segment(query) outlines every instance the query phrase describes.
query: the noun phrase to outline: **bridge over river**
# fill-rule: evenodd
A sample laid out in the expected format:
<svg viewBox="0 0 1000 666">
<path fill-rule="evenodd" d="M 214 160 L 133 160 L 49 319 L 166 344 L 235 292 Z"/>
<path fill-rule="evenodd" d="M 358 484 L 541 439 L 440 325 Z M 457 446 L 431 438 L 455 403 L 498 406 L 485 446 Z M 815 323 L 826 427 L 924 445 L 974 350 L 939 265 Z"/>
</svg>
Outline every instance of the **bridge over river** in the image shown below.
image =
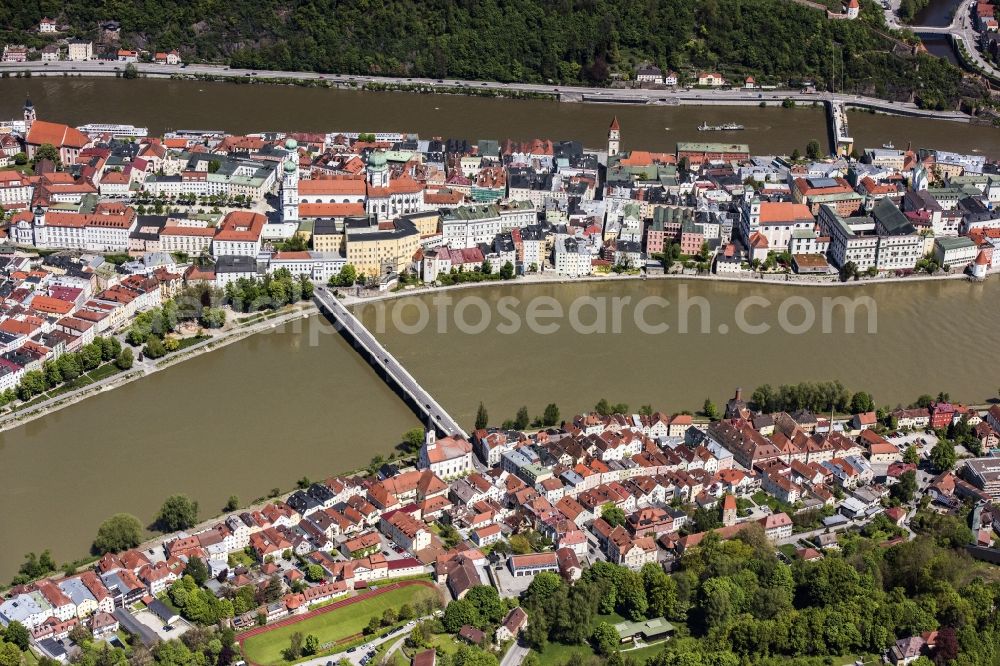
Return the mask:
<svg viewBox="0 0 1000 666">
<path fill-rule="evenodd" d="M 314 298 L 320 308 L 334 324 L 342 335 L 377 368 L 378 374 L 393 386 L 423 420 L 444 435 L 468 438 L 467 434 L 458 423 L 406 369 L 340 301 L 328 288 L 318 286 Z"/>
</svg>

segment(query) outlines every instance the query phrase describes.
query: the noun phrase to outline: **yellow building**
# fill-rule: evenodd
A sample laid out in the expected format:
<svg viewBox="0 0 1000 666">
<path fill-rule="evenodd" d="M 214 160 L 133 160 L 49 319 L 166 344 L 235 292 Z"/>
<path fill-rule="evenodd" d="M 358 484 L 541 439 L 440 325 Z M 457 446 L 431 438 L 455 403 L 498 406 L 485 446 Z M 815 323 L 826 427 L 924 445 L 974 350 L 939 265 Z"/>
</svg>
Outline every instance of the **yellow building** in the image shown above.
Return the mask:
<svg viewBox="0 0 1000 666">
<path fill-rule="evenodd" d="M 401 272 L 410 266 L 419 247 L 420 234 L 416 225 L 408 219 L 398 219 L 376 225 L 353 226 L 349 224 L 346 229 L 346 249 L 347 263 L 353 265 L 359 274 L 370 276 L 383 275 L 389 272 Z"/>
<path fill-rule="evenodd" d="M 332 220 L 316 220 L 313 226 L 312 237 L 312 244 L 313 250 L 320 252 L 329 252 L 344 253 L 344 242 L 345 236 L 343 223 Z"/>
<path fill-rule="evenodd" d="M 433 210 L 410 214 L 402 216 L 402 219 L 412 222 L 416 227 L 420 236 L 423 237 L 434 235 L 439 232 L 440 222 L 441 217 L 439 211 Z"/>
</svg>

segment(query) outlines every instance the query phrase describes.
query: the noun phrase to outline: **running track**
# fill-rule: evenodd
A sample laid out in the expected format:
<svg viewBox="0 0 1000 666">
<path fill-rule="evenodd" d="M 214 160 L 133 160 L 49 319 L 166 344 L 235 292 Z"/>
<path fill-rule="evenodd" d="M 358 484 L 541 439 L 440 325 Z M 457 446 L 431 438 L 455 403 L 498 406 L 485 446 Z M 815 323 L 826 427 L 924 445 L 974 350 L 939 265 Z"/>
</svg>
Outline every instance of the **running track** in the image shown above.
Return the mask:
<svg viewBox="0 0 1000 666">
<path fill-rule="evenodd" d="M 368 590 L 353 597 L 342 599 L 328 605 L 300 615 L 293 615 L 272 624 L 253 628 L 239 634 L 236 638 L 242 649 L 244 641 L 255 636 L 300 622 L 325 613 L 340 609 L 387 592 L 409 586 L 418 585 L 437 590 L 435 585 L 429 581 L 417 580 L 411 580 L 394 583 L 374 590 Z"/>
</svg>

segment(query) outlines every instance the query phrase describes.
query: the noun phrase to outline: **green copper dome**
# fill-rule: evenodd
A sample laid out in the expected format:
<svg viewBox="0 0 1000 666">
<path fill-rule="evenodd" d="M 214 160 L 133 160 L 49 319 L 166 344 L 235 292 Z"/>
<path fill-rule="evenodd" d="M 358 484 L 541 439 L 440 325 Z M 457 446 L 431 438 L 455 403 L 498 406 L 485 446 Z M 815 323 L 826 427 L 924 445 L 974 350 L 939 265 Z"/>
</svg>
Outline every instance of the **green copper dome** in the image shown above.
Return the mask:
<svg viewBox="0 0 1000 666">
<path fill-rule="evenodd" d="M 288 138 L 285 143 L 285 148 L 288 150 L 296 150 L 298 146 L 297 141 L 293 138 Z"/>
<path fill-rule="evenodd" d="M 385 151 L 375 151 L 370 154 L 368 161 L 369 167 L 376 168 L 380 168 L 385 166 L 387 162 Z"/>
<path fill-rule="evenodd" d="M 296 164 L 290 160 L 289 161 L 285 161 L 284 165 L 284 169 L 286 173 L 291 173 L 295 172 L 298 168 Z"/>
</svg>

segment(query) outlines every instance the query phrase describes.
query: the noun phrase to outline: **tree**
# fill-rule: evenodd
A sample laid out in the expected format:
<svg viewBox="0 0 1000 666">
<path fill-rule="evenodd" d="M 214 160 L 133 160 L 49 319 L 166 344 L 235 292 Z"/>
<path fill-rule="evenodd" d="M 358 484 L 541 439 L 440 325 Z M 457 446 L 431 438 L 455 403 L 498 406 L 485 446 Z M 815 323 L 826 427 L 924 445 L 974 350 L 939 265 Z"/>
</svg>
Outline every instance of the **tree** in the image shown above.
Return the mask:
<svg viewBox="0 0 1000 666">
<path fill-rule="evenodd" d="M 331 277 L 329 282 L 331 286 L 349 287 L 354 285 L 357 281 L 358 276 L 355 267 L 351 264 L 347 264 L 339 271 L 338 275 Z"/>
<path fill-rule="evenodd" d="M 402 439 L 403 448 L 408 453 L 414 453 L 418 451 L 424 443 L 425 437 L 425 430 L 420 427 L 415 427 L 403 434 Z"/>
<path fill-rule="evenodd" d="M 851 412 L 855 414 L 864 413 L 874 411 L 875 407 L 874 401 L 872 397 L 869 393 L 863 391 L 859 391 L 852 396 L 851 403 Z"/>
<path fill-rule="evenodd" d="M 25 561 L 20 565 L 18 573 L 14 580 L 14 585 L 22 584 L 46 575 L 56 570 L 56 564 L 51 555 L 50 550 L 46 550 L 39 556 L 32 552 L 25 555 Z"/>
<path fill-rule="evenodd" d="M 597 654 L 606 657 L 616 651 L 621 641 L 620 636 L 614 627 L 608 622 L 601 622 L 595 628 L 590 638 L 592 646 Z"/>
<path fill-rule="evenodd" d="M 797 161 L 801 159 L 801 154 L 798 148 L 794 148 L 792 153 L 790 157 L 792 161 Z"/>
<path fill-rule="evenodd" d="M 451 633 L 456 633 L 465 625 L 470 625 L 475 626 L 480 624 L 480 616 L 475 606 L 469 600 L 464 599 L 453 601 L 446 607 L 442 622 L 445 630 Z"/>
<path fill-rule="evenodd" d="M 908 464 L 919 465 L 920 460 L 919 458 L 919 454 L 916 447 L 913 445 L 911 445 L 906 448 L 903 458 L 903 461 Z"/>
<path fill-rule="evenodd" d="M 27 629 L 21 622 L 15 620 L 10 622 L 3 631 L 3 640 L 16 646 L 22 651 L 28 651 L 30 640 L 30 635 Z"/>
<path fill-rule="evenodd" d="M 15 154 L 13 159 L 16 166 L 21 166 L 28 164 L 28 158 L 26 154 L 22 151 Z"/>
<path fill-rule="evenodd" d="M 316 635 L 310 634 L 306 636 L 303 644 L 302 653 L 304 655 L 315 655 L 319 650 L 320 645 L 319 640 Z"/>
<path fill-rule="evenodd" d="M 12 643 L 0 641 L 0 666 L 20 666 L 22 662 L 21 650 L 17 646 Z"/>
<path fill-rule="evenodd" d="M 182 494 L 176 494 L 169 497 L 165 500 L 154 522 L 157 528 L 163 532 L 172 532 L 192 527 L 197 523 L 198 503 L 187 496 Z"/>
<path fill-rule="evenodd" d="M 559 575 L 553 572 L 542 572 L 535 576 L 522 596 L 523 601 L 527 604 L 544 603 L 562 587 L 563 581 Z"/>
<path fill-rule="evenodd" d="M 199 557 L 195 556 L 191 556 L 188 560 L 185 570 L 185 575 L 190 575 L 198 586 L 202 585 L 209 579 L 209 571 L 205 562 Z"/>
<path fill-rule="evenodd" d="M 78 645 L 82 645 L 86 641 L 91 640 L 93 636 L 91 632 L 83 622 L 77 625 L 70 631 L 69 636 L 70 640 Z"/>
<path fill-rule="evenodd" d="M 852 278 L 857 278 L 858 272 L 857 265 L 852 261 L 848 261 L 840 268 L 839 275 L 841 281 L 845 282 Z"/>
<path fill-rule="evenodd" d="M 153 359 L 162 357 L 168 352 L 162 340 L 158 337 L 154 335 L 150 335 L 146 340 L 146 344 L 143 350 L 143 354 L 148 357 Z"/>
<path fill-rule="evenodd" d="M 200 325 L 205 328 L 214 329 L 224 327 L 226 320 L 226 311 L 222 308 L 213 307 L 209 308 L 204 308 L 198 320 Z"/>
<path fill-rule="evenodd" d="M 306 567 L 306 579 L 310 582 L 319 582 L 325 579 L 325 573 L 323 567 L 318 564 L 311 564 Z"/>
<path fill-rule="evenodd" d="M 703 405 L 703 414 L 711 420 L 717 420 L 719 416 L 718 408 L 716 406 L 711 400 L 706 398 Z"/>
<path fill-rule="evenodd" d="M 914 470 L 909 470 L 900 476 L 899 482 L 893 485 L 890 489 L 891 496 L 903 503 L 907 503 L 911 501 L 918 488 L 916 473 Z"/>
<path fill-rule="evenodd" d="M 594 406 L 594 411 L 598 414 L 602 416 L 608 416 L 612 414 L 612 407 L 604 397 Z"/>
<path fill-rule="evenodd" d="M 239 499 L 237 495 L 231 495 L 227 501 L 226 505 L 224 507 L 224 512 L 230 512 L 234 511 L 238 509 L 240 505 Z"/>
<path fill-rule="evenodd" d="M 522 406 L 517 412 L 514 422 L 514 429 L 519 430 L 523 430 L 529 426 L 530 419 L 528 410 L 526 406 Z"/>
<path fill-rule="evenodd" d="M 954 445 L 951 441 L 941 437 L 931 450 L 929 458 L 931 465 L 939 472 L 951 470 L 955 465 L 957 458 Z"/>
<path fill-rule="evenodd" d="M 101 524 L 92 547 L 99 554 L 124 551 L 137 546 L 141 543 L 143 531 L 142 525 L 138 519 L 128 513 L 118 513 L 108 519 Z"/>
<path fill-rule="evenodd" d="M 489 422 L 488 413 L 483 403 L 480 401 L 477 411 L 475 422 L 475 429 L 478 430 L 486 428 Z"/>
<path fill-rule="evenodd" d="M 273 575 L 269 580 L 263 594 L 263 599 L 265 603 L 272 603 L 280 599 L 284 592 L 280 578 L 275 575 Z"/>
<path fill-rule="evenodd" d="M 100 345 L 93 343 L 83 346 L 80 352 L 80 356 L 84 369 L 87 371 L 95 369 L 100 365 L 102 358 L 102 350 Z"/>
<path fill-rule="evenodd" d="M 619 612 L 635 621 L 642 619 L 647 615 L 648 603 L 642 577 L 637 572 L 627 571 L 623 573 L 621 582 L 617 592 Z"/>
<path fill-rule="evenodd" d="M 126 347 L 121 350 L 115 360 L 116 367 L 120 370 L 128 370 L 133 366 L 134 360 L 134 356 L 132 350 Z"/>
<path fill-rule="evenodd" d="M 542 419 L 542 424 L 547 427 L 559 425 L 560 413 L 558 406 L 554 403 L 549 403 L 545 408 Z"/>
<path fill-rule="evenodd" d="M 821 147 L 819 141 L 813 139 L 808 142 L 806 148 L 806 154 L 808 159 L 815 160 L 820 158 L 821 154 Z"/>
<path fill-rule="evenodd" d="M 489 626 L 498 624 L 502 619 L 507 609 L 502 601 L 496 588 L 490 585 L 478 585 L 471 588 L 465 597 L 475 608 L 480 620 L 480 628 L 485 628 Z"/>
<path fill-rule="evenodd" d="M 289 646 L 284 651 L 283 655 L 287 661 L 294 661 L 303 655 L 303 636 L 301 632 L 293 632 L 290 637 L 289 642 Z"/>
<path fill-rule="evenodd" d="M 601 516 L 607 523 L 613 527 L 619 526 L 624 524 L 626 520 L 625 512 L 621 508 L 610 502 L 602 506 Z"/>
<path fill-rule="evenodd" d="M 938 636 L 934 651 L 933 658 L 934 663 L 938 666 L 943 666 L 951 663 L 958 656 L 960 649 L 954 628 L 946 626 L 938 630 Z"/>
<path fill-rule="evenodd" d="M 34 160 L 36 163 L 42 160 L 48 160 L 58 165 L 60 162 L 60 158 L 58 149 L 54 145 L 47 143 L 40 145 L 34 154 Z"/>
<path fill-rule="evenodd" d="M 509 260 L 501 266 L 499 273 L 501 280 L 510 280 L 514 278 L 515 274 L 515 269 L 513 264 Z"/>
<path fill-rule="evenodd" d="M 641 573 L 646 592 L 648 607 L 648 613 L 650 617 L 675 617 L 678 604 L 677 583 L 657 563 L 649 563 L 643 566 Z"/>
<path fill-rule="evenodd" d="M 123 78 L 131 80 L 138 78 L 138 69 L 134 63 L 129 63 L 126 67 L 123 74 Z"/>
<path fill-rule="evenodd" d="M 718 510 L 713 510 L 702 507 L 700 507 L 694 511 L 693 521 L 694 525 L 693 531 L 698 532 L 703 532 L 721 527 L 721 519 Z"/>
<path fill-rule="evenodd" d="M 455 654 L 452 660 L 453 666 L 498 666 L 498 658 L 492 653 L 475 646 L 462 645 Z"/>
</svg>

